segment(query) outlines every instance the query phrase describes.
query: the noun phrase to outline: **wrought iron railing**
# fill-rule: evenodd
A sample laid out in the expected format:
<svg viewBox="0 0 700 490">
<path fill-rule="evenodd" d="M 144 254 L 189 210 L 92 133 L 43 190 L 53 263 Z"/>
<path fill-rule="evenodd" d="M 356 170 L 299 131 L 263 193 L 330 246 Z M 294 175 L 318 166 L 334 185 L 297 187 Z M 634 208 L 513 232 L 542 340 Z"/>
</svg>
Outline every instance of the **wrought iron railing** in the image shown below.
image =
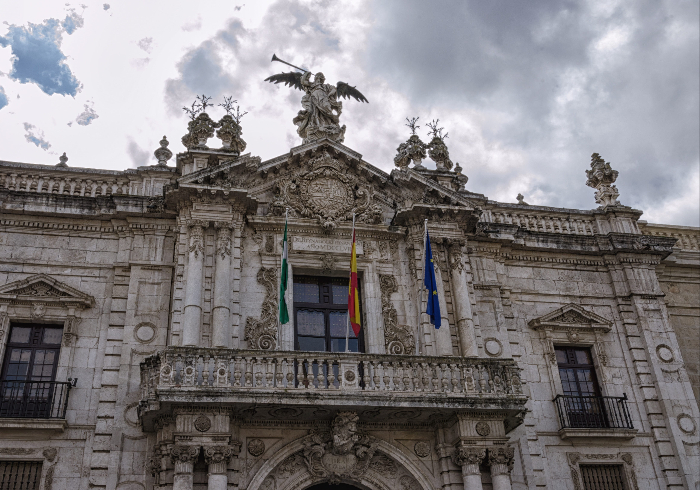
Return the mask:
<svg viewBox="0 0 700 490">
<path fill-rule="evenodd" d="M 181 388 L 238 392 L 251 392 L 268 390 L 281 391 L 348 391 L 363 390 L 367 395 L 384 393 L 414 395 L 419 392 L 448 393 L 452 396 L 501 396 L 506 395 L 523 396 L 519 369 L 513 360 L 451 357 L 409 356 L 351 353 L 260 351 L 174 347 L 169 347 L 141 363 L 143 399 L 147 399 L 163 389 Z"/>
<path fill-rule="evenodd" d="M 559 395 L 554 399 L 562 428 L 590 428 L 611 429 L 615 428 L 634 429 L 627 403 L 627 397 L 624 393 L 622 397 L 598 396 L 583 396 Z"/>
<path fill-rule="evenodd" d="M 71 380 L 67 382 L 47 381 L 0 381 L 0 418 L 25 418 L 58 419 L 65 418 L 69 391 L 74 384 Z"/>
</svg>

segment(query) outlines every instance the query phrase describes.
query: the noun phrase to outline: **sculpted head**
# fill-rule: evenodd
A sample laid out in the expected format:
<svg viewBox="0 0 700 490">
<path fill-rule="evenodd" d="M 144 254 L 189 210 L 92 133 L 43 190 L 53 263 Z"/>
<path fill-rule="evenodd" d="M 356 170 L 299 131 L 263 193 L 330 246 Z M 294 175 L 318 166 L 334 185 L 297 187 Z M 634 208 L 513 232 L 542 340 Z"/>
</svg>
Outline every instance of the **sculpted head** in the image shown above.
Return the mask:
<svg viewBox="0 0 700 490">
<path fill-rule="evenodd" d="M 321 72 L 319 72 L 315 74 L 314 78 L 314 82 L 317 83 L 321 83 L 321 84 L 325 83 L 325 77 L 323 73 Z"/>
</svg>

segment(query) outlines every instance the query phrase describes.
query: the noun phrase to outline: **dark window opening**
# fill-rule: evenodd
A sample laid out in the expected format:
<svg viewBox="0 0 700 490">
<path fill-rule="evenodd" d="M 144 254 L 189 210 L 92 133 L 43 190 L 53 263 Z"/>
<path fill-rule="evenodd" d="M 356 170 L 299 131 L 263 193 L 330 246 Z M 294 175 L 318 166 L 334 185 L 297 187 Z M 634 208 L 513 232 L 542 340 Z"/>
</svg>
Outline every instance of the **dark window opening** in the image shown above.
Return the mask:
<svg viewBox="0 0 700 490">
<path fill-rule="evenodd" d="M 622 465 L 580 465 L 581 474 L 583 482 L 584 490 L 625 490 Z"/>
<path fill-rule="evenodd" d="M 41 478 L 42 462 L 8 461 L 0 461 L 0 489 L 5 490 L 38 490 Z"/>
</svg>

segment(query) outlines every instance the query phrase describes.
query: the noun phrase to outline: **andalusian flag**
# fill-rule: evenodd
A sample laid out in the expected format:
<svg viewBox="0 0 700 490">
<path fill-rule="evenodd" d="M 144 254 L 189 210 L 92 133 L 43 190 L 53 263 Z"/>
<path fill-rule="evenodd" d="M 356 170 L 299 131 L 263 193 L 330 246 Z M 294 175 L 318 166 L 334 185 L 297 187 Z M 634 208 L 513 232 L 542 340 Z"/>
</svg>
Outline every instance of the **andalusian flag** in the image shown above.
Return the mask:
<svg viewBox="0 0 700 490">
<path fill-rule="evenodd" d="M 285 212 L 285 225 L 283 243 L 283 248 L 281 264 L 281 275 L 279 299 L 279 320 L 280 324 L 285 324 L 289 322 L 289 317 L 287 305 L 285 299 L 285 294 L 287 289 L 288 277 L 288 251 L 287 228 L 287 215 Z"/>
<path fill-rule="evenodd" d="M 354 218 L 353 221 L 352 242 L 351 255 L 350 280 L 349 289 L 348 304 L 349 320 L 356 337 L 359 337 L 361 327 L 360 308 L 358 290 L 357 264 L 356 255 L 356 244 L 354 224 Z"/>
</svg>

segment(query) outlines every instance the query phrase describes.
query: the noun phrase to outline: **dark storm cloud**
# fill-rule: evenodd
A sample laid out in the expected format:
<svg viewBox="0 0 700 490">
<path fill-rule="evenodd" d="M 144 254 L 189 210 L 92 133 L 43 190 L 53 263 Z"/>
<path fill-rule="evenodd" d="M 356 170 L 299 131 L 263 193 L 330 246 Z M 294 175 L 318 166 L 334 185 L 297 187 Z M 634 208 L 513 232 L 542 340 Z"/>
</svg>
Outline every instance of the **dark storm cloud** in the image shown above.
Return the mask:
<svg viewBox="0 0 700 490">
<path fill-rule="evenodd" d="M 133 139 L 129 139 L 127 146 L 127 152 L 132 160 L 134 167 L 138 167 L 147 165 L 149 160 L 150 156 L 149 152 L 140 147 Z"/>
<path fill-rule="evenodd" d="M 470 187 L 490 195 L 518 185 L 518 180 L 530 179 L 526 191 L 542 199 L 537 204 L 591 208 L 593 191 L 583 186 L 591 152 L 598 151 L 620 171 L 621 202 L 648 210 L 670 200 L 699 163 L 698 36 L 698 2 L 674 2 L 628 1 L 617 4 L 584 2 L 447 2 L 408 1 L 374 3 L 375 22 L 366 54 L 367 71 L 384 78 L 410 96 L 413 106 L 434 111 L 492 114 L 478 122 L 486 143 L 523 155 L 523 167 L 510 175 L 503 175 L 487 150 L 474 157 L 481 162 L 464 170 L 471 176 Z M 697 205 L 673 218 L 686 222 L 698 213 Z M 453 130 L 451 146 L 468 153 Z"/>
<path fill-rule="evenodd" d="M 26 132 L 25 137 L 26 141 L 33 144 L 42 149 L 46 151 L 52 146 L 45 138 L 44 133 L 33 125 L 29 123 L 25 122 L 24 124 L 24 128 Z"/>
<path fill-rule="evenodd" d="M 1 109 L 8 105 L 8 99 L 5 92 L 3 87 L 1 85 L 0 87 L 0 109 Z"/>
<path fill-rule="evenodd" d="M 35 24 L 29 23 L 25 26 L 10 25 L 7 33 L 4 37 L 0 36 L 0 46 L 11 46 L 12 52 L 12 68 L 9 77 L 22 83 L 36 83 L 42 91 L 49 95 L 56 94 L 75 96 L 80 88 L 80 83 L 65 62 L 66 57 L 61 50 L 61 45 L 63 33 L 72 34 L 75 30 L 83 25 L 83 19 L 76 12 L 70 12 L 62 23 L 57 19 L 45 19 L 42 24 Z"/>
</svg>

